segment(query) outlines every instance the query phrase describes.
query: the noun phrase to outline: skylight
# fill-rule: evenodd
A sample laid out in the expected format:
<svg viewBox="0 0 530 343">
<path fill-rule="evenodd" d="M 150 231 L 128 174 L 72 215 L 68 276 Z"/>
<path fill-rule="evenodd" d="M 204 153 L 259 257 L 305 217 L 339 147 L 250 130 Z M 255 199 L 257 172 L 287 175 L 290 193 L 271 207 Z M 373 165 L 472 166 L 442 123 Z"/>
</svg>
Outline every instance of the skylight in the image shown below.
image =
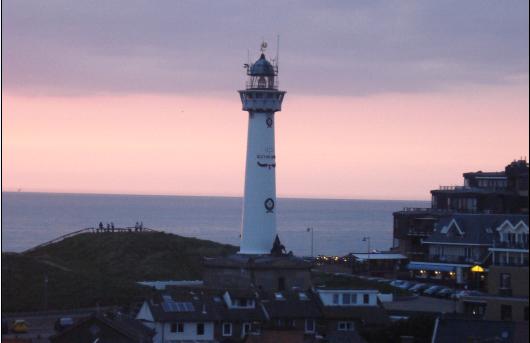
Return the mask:
<svg viewBox="0 0 530 343">
<path fill-rule="evenodd" d="M 191 302 L 175 302 L 170 296 L 164 295 L 163 298 L 162 306 L 164 311 L 167 312 L 192 312 L 196 310 Z"/>
</svg>

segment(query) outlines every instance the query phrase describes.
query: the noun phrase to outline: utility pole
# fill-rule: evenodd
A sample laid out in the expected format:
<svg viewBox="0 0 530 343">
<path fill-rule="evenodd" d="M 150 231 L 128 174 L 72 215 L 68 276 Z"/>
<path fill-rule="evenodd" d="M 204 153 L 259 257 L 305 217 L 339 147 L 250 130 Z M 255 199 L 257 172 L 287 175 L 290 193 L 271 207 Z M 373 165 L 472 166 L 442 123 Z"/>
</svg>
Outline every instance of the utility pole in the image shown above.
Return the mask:
<svg viewBox="0 0 530 343">
<path fill-rule="evenodd" d="M 310 227 L 311 228 L 307 228 L 307 232 L 311 232 L 311 257 L 314 257 L 314 228 Z"/>
</svg>

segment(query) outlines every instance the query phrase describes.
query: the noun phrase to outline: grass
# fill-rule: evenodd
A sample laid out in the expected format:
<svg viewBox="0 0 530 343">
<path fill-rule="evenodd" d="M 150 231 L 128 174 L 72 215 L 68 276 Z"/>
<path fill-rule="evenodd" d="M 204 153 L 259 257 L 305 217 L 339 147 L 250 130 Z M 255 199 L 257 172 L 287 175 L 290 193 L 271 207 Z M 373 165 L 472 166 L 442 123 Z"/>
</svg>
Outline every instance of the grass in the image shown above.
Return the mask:
<svg viewBox="0 0 530 343">
<path fill-rule="evenodd" d="M 61 309 L 113 305 L 126 305 L 146 295 L 151 291 L 137 285 L 135 281 L 154 280 L 193 280 L 202 278 L 202 257 L 207 256 L 223 256 L 237 252 L 237 247 L 193 238 L 188 238 L 160 232 L 80 234 L 24 254 L 2 253 L 2 312 L 30 311 L 46 309 Z"/>
</svg>

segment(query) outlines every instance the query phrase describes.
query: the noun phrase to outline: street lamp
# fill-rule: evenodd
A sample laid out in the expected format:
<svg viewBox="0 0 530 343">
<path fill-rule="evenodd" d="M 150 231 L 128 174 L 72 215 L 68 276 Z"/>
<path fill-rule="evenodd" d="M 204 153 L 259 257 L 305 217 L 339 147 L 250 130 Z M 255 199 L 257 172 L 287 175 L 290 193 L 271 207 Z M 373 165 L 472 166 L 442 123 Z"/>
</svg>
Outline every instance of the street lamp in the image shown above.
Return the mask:
<svg viewBox="0 0 530 343">
<path fill-rule="evenodd" d="M 367 261 L 368 269 L 368 273 L 370 273 L 370 263 L 371 245 L 371 238 L 368 236 L 364 237 L 363 237 L 362 241 L 365 242 L 367 242 L 368 252 L 368 263 Z"/>
<path fill-rule="evenodd" d="M 307 228 L 307 232 L 311 232 L 311 257 L 314 257 L 314 230 L 311 226 L 310 228 Z"/>
</svg>

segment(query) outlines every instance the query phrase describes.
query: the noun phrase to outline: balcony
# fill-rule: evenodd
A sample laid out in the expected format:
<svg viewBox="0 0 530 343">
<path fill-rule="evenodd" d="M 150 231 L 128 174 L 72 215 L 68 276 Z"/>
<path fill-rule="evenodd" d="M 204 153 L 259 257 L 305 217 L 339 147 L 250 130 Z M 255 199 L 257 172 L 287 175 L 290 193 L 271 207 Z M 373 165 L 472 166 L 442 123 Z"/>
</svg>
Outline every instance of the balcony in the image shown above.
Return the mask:
<svg viewBox="0 0 530 343">
<path fill-rule="evenodd" d="M 498 240 L 493 242 L 493 245 L 491 249 L 495 249 L 496 248 L 501 249 L 528 250 L 529 248 L 529 243 L 527 242 L 514 242 L 498 241 Z"/>
</svg>

